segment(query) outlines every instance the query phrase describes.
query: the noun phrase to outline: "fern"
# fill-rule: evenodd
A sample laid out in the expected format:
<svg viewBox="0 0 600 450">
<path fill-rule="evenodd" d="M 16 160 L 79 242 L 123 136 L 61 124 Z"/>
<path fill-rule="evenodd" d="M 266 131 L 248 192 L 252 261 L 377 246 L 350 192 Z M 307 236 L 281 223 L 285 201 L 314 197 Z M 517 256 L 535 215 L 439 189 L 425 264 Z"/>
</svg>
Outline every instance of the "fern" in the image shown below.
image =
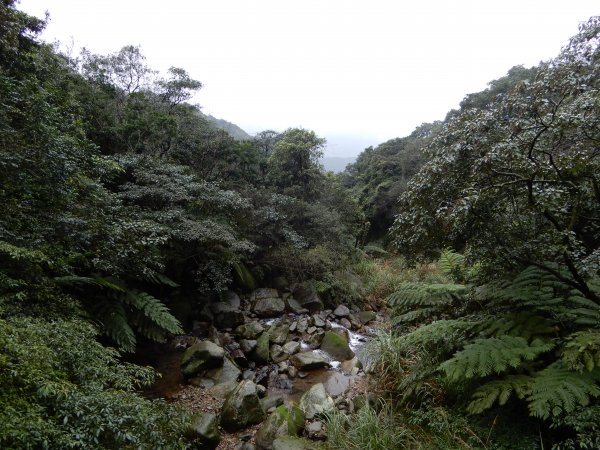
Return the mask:
<svg viewBox="0 0 600 450">
<path fill-rule="evenodd" d="M 500 405 L 505 405 L 513 393 L 520 399 L 525 398 L 529 393 L 533 378 L 527 375 L 509 375 L 502 379 L 489 382 L 479 387 L 473 395 L 473 399 L 467 407 L 467 412 L 474 414 L 478 414 L 492 407 L 496 402 Z"/>
<path fill-rule="evenodd" d="M 139 332 L 143 335 L 151 339 L 161 342 L 165 340 L 165 333 L 179 334 L 183 333 L 180 323 L 170 312 L 168 308 L 159 300 L 147 293 L 133 290 L 123 297 L 123 302 L 134 309 L 133 322 Z"/>
<path fill-rule="evenodd" d="M 454 382 L 475 377 L 484 377 L 495 373 L 500 374 L 510 368 L 517 368 L 525 361 L 534 360 L 537 356 L 550 350 L 554 347 L 554 343 L 535 340 L 530 344 L 525 338 L 505 335 L 503 336 L 484 339 L 477 339 L 472 343 L 465 346 L 463 350 L 455 354 L 453 358 L 441 364 L 440 369 L 444 371 L 448 379 Z"/>
<path fill-rule="evenodd" d="M 135 334 L 129 323 L 128 316 L 123 305 L 114 299 L 109 298 L 105 298 L 98 301 L 94 306 L 92 310 L 95 317 L 101 324 L 105 334 L 111 338 L 124 352 L 131 352 L 135 350 L 136 340 Z"/>
<path fill-rule="evenodd" d="M 555 363 L 536 374 L 530 387 L 531 391 L 527 398 L 530 414 L 536 417 L 547 419 L 552 416 L 559 416 L 563 414 L 572 412 L 579 406 L 584 406 L 588 405 L 591 397 L 596 397 L 600 395 L 600 389 L 597 384 L 600 379 L 600 370 L 580 373 L 572 371 Z"/>
<path fill-rule="evenodd" d="M 465 282 L 465 260 L 464 256 L 449 249 L 445 249 L 441 254 L 438 262 L 438 266 L 441 272 L 452 280 L 459 282 Z"/>
<path fill-rule="evenodd" d="M 528 340 L 536 338 L 548 337 L 554 335 L 557 330 L 556 321 L 547 318 L 527 311 L 516 313 L 511 313 L 499 318 L 495 316 L 489 317 L 481 322 L 474 330 L 486 336 L 499 336 L 506 335 L 522 337 Z"/>
<path fill-rule="evenodd" d="M 567 338 L 562 350 L 562 361 L 571 369 L 581 372 L 585 370 L 590 372 L 597 368 L 600 368 L 600 331 L 587 330 L 574 333 Z"/>
</svg>

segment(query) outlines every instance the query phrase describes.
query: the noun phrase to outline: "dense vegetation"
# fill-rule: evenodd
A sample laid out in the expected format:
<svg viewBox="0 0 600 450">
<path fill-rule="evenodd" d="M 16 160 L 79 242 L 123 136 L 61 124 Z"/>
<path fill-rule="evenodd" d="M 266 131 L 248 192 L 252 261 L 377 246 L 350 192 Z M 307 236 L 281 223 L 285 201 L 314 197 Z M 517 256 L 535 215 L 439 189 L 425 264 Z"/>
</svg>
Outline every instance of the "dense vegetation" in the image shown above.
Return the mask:
<svg viewBox="0 0 600 450">
<path fill-rule="evenodd" d="M 308 130 L 290 129 L 282 133 L 262 133 L 257 140 L 237 141 L 205 119 L 198 108 L 185 102 L 202 86 L 181 68 L 171 68 L 164 78 L 148 67 L 139 48 L 128 46 L 111 55 L 95 55 L 85 51 L 76 58 L 68 58 L 35 39 L 45 23 L 16 10 L 14 0 L 0 1 L 0 201 L 3 208 L 0 230 L 0 448 L 182 448 L 189 446 L 186 414 L 163 403 L 145 399 L 136 392 L 155 378 L 152 370 L 123 362 L 122 353 L 134 351 L 140 340 L 164 341 L 168 335 L 181 332 L 195 312 L 233 283 L 241 290 L 283 274 L 292 282 L 311 280 L 334 297 L 337 291 L 323 279 L 351 254 L 364 220 L 358 208 L 335 180 L 326 176 L 317 162 L 324 141 Z"/>
<path fill-rule="evenodd" d="M 379 338 L 374 364 L 392 392 L 392 404 L 404 406 L 386 414 L 404 418 L 396 420 L 397 430 L 389 426 L 378 432 L 412 448 L 434 446 L 438 448 L 596 448 L 600 447 L 600 267 L 599 263 L 600 209 L 599 180 L 600 168 L 600 18 L 591 18 L 554 59 L 528 70 L 517 66 L 502 79 L 492 82 L 486 91 L 466 97 L 459 110 L 451 111 L 423 148 L 422 167 L 403 188 L 392 176 L 377 182 L 380 189 L 389 181 L 402 191 L 390 235 L 393 248 L 410 261 L 430 261 L 442 254 L 438 266 L 444 276 L 427 282 L 403 282 L 388 299 L 394 310 L 396 330 Z M 369 193 L 369 175 L 384 160 L 360 169 L 357 185 Z M 366 209 L 375 208 L 380 200 L 371 196 Z M 370 424 L 368 414 L 362 414 L 363 425 Z M 369 148 L 363 159 L 375 152 Z"/>
<path fill-rule="evenodd" d="M 233 125 L 205 116 L 189 101 L 202 84 L 174 66 L 165 77 L 150 69 L 138 47 L 128 46 L 113 54 L 68 57 L 36 39 L 46 23 L 16 10 L 15 0 L 1 0 L 0 5 L 0 269 L 0 448 L 187 448 L 194 445 L 189 414 L 161 401 L 145 399 L 139 391 L 156 377 L 151 369 L 125 362 L 142 342 L 161 341 L 185 331 L 203 308 L 229 288 L 249 290 L 279 278 L 311 284 L 326 301 L 388 298 L 395 326 L 372 344 L 371 368 L 375 375 L 383 406 L 363 409 L 355 416 L 336 414 L 330 418 L 330 448 L 539 448 L 576 449 L 600 447 L 600 34 L 600 18 L 592 18 L 554 59 L 533 68 L 515 67 L 481 93 L 471 94 L 443 121 L 421 125 L 410 135 L 367 149 L 340 177 L 325 173 L 318 163 L 325 141 L 310 130 L 263 131 L 251 139 Z M 363 249 L 382 258 L 369 260 L 358 247 Z"/>
</svg>

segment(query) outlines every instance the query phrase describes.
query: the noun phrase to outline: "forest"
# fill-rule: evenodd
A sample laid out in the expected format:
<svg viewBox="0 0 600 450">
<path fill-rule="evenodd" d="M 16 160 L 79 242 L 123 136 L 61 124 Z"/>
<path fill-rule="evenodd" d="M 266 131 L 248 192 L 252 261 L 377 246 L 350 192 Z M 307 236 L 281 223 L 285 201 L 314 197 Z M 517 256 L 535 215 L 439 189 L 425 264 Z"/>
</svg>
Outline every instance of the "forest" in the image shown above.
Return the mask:
<svg viewBox="0 0 600 450">
<path fill-rule="evenodd" d="M 69 56 L 38 38 L 47 23 L 20 11 L 15 0 L 0 1 L 0 301 L 0 448 L 11 449 L 255 449 L 600 449 L 600 17 L 589 18 L 555 58 L 530 68 L 515 66 L 481 92 L 469 94 L 443 120 L 418 126 L 412 133 L 364 150 L 341 174 L 326 172 L 321 165 L 325 140 L 308 129 L 265 130 L 251 137 L 234 125 L 208 116 L 189 100 L 203 85 L 178 66 L 161 75 L 148 64 L 141 48 L 129 45 L 104 56 L 85 50 Z M 315 382 L 299 400 L 273 394 L 311 376 L 315 365 L 346 376 L 355 384 L 347 393 L 316 392 L 324 386 Z M 160 369 L 155 354 L 174 355 L 180 392 L 174 396 L 153 394 L 153 389 L 170 376 Z M 220 387 L 226 389 L 217 412 L 201 406 Z M 365 335 L 360 351 L 350 345 L 353 337 Z"/>
</svg>

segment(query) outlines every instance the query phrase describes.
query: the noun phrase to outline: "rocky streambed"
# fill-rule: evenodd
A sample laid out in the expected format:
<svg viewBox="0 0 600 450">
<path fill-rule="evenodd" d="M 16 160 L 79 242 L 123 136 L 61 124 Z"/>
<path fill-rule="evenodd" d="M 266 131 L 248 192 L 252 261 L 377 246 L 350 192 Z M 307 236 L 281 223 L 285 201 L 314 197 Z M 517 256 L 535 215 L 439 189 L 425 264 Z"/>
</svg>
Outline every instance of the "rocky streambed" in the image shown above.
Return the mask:
<svg viewBox="0 0 600 450">
<path fill-rule="evenodd" d="M 361 381 L 363 359 L 362 347 L 374 330 L 371 325 L 379 318 L 375 311 L 358 309 L 342 304 L 327 310 L 314 290 L 300 286 L 295 289 L 260 288 L 245 297 L 229 291 L 223 301 L 212 303 L 204 308 L 190 335 L 176 337 L 171 344 L 172 350 L 160 358 L 157 368 L 164 376 L 154 387 L 152 393 L 179 403 L 196 412 L 192 433 L 208 448 L 249 450 L 256 449 L 293 449 L 316 448 L 326 437 L 323 419 L 334 409 L 352 411 L 369 400 L 366 393 L 358 394 L 353 384 Z"/>
</svg>

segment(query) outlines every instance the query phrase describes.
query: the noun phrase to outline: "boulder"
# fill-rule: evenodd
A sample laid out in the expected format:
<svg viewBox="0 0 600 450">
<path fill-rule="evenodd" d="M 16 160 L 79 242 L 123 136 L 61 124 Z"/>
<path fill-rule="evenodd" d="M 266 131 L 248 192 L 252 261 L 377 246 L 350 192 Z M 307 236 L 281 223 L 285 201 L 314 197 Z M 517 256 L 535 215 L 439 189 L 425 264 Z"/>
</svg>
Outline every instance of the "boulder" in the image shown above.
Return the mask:
<svg viewBox="0 0 600 450">
<path fill-rule="evenodd" d="M 257 448 L 266 450 L 272 448 L 273 441 L 280 436 L 297 436 L 303 428 L 304 422 L 304 414 L 297 405 L 293 404 L 278 406 L 275 410 L 261 426 L 255 436 Z"/>
<path fill-rule="evenodd" d="M 227 290 L 223 297 L 224 301 L 233 307 L 239 310 L 241 306 L 241 302 L 240 298 L 236 292 L 229 290 Z"/>
<path fill-rule="evenodd" d="M 362 367 L 362 363 L 356 356 L 353 358 L 342 362 L 340 367 L 343 373 L 347 375 L 356 375 Z"/>
<path fill-rule="evenodd" d="M 276 289 L 268 288 L 261 288 L 254 290 L 250 295 L 250 301 L 253 303 L 261 299 L 268 298 L 275 298 L 279 297 L 279 293 Z"/>
<path fill-rule="evenodd" d="M 239 342 L 241 350 L 245 353 L 249 354 L 255 349 L 257 345 L 257 341 L 255 340 L 243 339 Z"/>
<path fill-rule="evenodd" d="M 336 309 L 333 312 L 333 314 L 337 317 L 346 317 L 350 315 L 350 311 L 348 307 L 344 305 L 338 305 Z"/>
<path fill-rule="evenodd" d="M 324 306 L 316 291 L 314 287 L 308 285 L 302 284 L 304 285 L 299 285 L 294 289 L 293 296 L 299 303 L 302 307 L 307 309 L 311 312 L 316 312 L 322 310 Z"/>
<path fill-rule="evenodd" d="M 258 300 L 254 305 L 253 310 L 257 316 L 262 317 L 275 317 L 281 315 L 285 310 L 285 305 L 282 299 L 275 297 L 271 297 L 269 298 L 262 298 Z"/>
<path fill-rule="evenodd" d="M 277 344 L 273 344 L 270 348 L 270 357 L 273 362 L 277 363 L 281 362 L 285 360 L 290 356 L 282 350 L 284 349 L 279 345 Z"/>
<path fill-rule="evenodd" d="M 208 390 L 207 392 L 211 395 L 217 398 L 221 399 L 225 399 L 231 392 L 237 388 L 238 384 L 236 380 L 232 380 L 227 382 L 216 385 Z"/>
<path fill-rule="evenodd" d="M 201 341 L 188 348 L 184 353 L 182 358 L 181 367 L 183 375 L 188 378 L 196 375 L 203 371 L 210 369 L 219 367 L 223 365 L 225 353 L 224 349 L 210 341 Z"/>
<path fill-rule="evenodd" d="M 237 308 L 226 302 L 219 302 L 211 305 L 211 310 L 213 314 L 215 325 L 221 329 L 234 328 L 241 324 L 243 324 L 245 319 L 243 313 Z"/>
<path fill-rule="evenodd" d="M 331 412 L 335 409 L 334 401 L 327 393 L 323 384 L 319 383 L 314 385 L 306 392 L 302 396 L 299 404 L 300 408 L 304 413 L 304 417 L 307 419 L 312 419 L 316 416 L 325 414 Z"/>
<path fill-rule="evenodd" d="M 304 308 L 294 297 L 289 296 L 284 300 L 285 306 L 287 311 L 297 315 L 308 313 L 308 309 Z"/>
<path fill-rule="evenodd" d="M 263 421 L 266 417 L 257 392 L 256 386 L 251 380 L 246 380 L 239 383 L 235 390 L 232 391 L 226 399 L 222 407 L 220 423 L 225 430 L 232 432 L 243 429 L 250 425 L 257 424 Z"/>
<path fill-rule="evenodd" d="M 220 439 L 220 435 L 218 427 L 218 420 L 216 415 L 211 413 L 205 412 L 207 413 L 201 413 L 193 416 L 188 435 L 190 439 L 198 442 L 203 446 L 200 448 L 214 449 L 218 446 Z"/>
<path fill-rule="evenodd" d="M 326 324 L 324 320 L 318 315 L 314 315 L 313 318 L 313 323 L 315 327 L 319 327 L 321 328 L 325 327 Z"/>
<path fill-rule="evenodd" d="M 291 363 L 299 370 L 304 371 L 308 370 L 312 370 L 322 368 L 330 366 L 323 356 L 317 352 L 313 351 L 308 352 L 298 353 L 290 358 Z"/>
<path fill-rule="evenodd" d="M 257 321 L 253 321 L 239 326 L 234 330 L 237 334 L 246 339 L 253 340 L 257 338 L 264 330 L 264 327 Z"/>
<path fill-rule="evenodd" d="M 263 399 L 261 399 L 261 403 L 263 407 L 264 410 L 267 411 L 271 409 L 271 408 L 275 408 L 279 406 L 284 404 L 284 399 L 282 395 L 276 394 L 273 394 L 269 395 Z"/>
<path fill-rule="evenodd" d="M 225 357 L 222 366 L 217 368 L 211 369 L 205 372 L 205 377 L 214 380 L 214 384 L 219 384 L 224 383 L 230 381 L 235 381 L 239 379 L 241 375 L 241 371 L 236 364 L 232 361 L 230 357 Z"/>
<path fill-rule="evenodd" d="M 349 360 L 354 358 L 355 354 L 350 348 L 347 340 L 343 337 L 331 331 L 326 331 L 324 335 L 320 348 L 331 356 L 334 360 L 341 361 Z"/>
</svg>

